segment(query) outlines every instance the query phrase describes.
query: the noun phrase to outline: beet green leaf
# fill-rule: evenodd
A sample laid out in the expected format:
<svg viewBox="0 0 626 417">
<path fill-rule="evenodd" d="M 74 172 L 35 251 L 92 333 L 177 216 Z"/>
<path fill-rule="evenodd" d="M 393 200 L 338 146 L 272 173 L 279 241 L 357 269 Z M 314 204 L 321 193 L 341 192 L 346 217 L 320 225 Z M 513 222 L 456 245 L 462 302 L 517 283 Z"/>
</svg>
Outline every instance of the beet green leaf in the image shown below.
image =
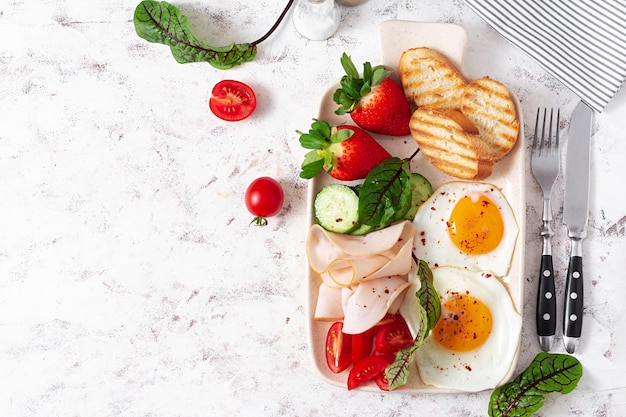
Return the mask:
<svg viewBox="0 0 626 417">
<path fill-rule="evenodd" d="M 411 365 L 414 359 L 414 353 L 422 344 L 436 324 L 441 314 L 441 303 L 437 292 L 432 283 L 433 279 L 431 270 L 426 262 L 419 260 L 417 263 L 417 278 L 420 284 L 419 290 L 413 294 L 407 294 L 407 296 L 415 296 L 419 302 L 417 303 L 420 310 L 420 328 L 415 338 L 412 346 L 397 352 L 394 361 L 385 371 L 389 384 L 390 391 L 402 386 L 407 383 Z"/>
<path fill-rule="evenodd" d="M 205 44 L 195 37 L 186 17 L 174 6 L 164 1 L 143 0 L 136 8 L 134 15 L 134 24 L 136 32 L 140 37 L 150 42 L 163 44 L 169 46 L 172 54 L 178 63 L 207 62 L 217 69 L 229 69 L 242 63 L 251 61 L 256 57 L 257 48 L 255 44 L 246 43 L 240 44 L 233 44 L 222 47 L 214 47 Z"/>
<path fill-rule="evenodd" d="M 410 178 L 408 162 L 396 157 L 391 157 L 378 164 L 367 176 L 362 186 L 359 196 L 359 223 L 379 228 L 385 228 L 395 221 L 402 219 L 410 208 L 412 193 L 410 187 Z"/>
<path fill-rule="evenodd" d="M 490 398 L 488 413 L 492 417 L 528 417 L 534 414 L 545 402 L 545 395 L 552 392 L 569 393 L 576 387 L 582 375 L 583 371 L 581 363 L 575 357 L 565 354 L 552 354 L 544 352 L 540 352 L 529 366 L 512 381 L 494 390 Z"/>
</svg>

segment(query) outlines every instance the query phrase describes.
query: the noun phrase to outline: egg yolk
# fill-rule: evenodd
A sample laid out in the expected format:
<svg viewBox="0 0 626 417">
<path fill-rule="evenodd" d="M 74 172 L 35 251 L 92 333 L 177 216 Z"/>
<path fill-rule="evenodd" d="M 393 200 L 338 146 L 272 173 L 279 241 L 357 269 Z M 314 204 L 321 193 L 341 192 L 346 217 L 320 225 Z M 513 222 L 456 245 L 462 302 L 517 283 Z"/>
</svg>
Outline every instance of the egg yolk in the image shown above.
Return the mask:
<svg viewBox="0 0 626 417">
<path fill-rule="evenodd" d="M 442 310 L 440 318 L 433 330 L 434 339 L 441 345 L 450 350 L 458 352 L 465 352 L 478 348 L 486 341 L 490 334 L 492 329 L 492 317 L 489 308 L 480 300 L 466 293 L 450 292 L 442 304 Z"/>
<path fill-rule="evenodd" d="M 495 203 L 483 194 L 477 198 L 473 198 L 469 196 L 465 196 L 459 200 L 453 209 L 447 224 L 449 236 L 455 245 L 464 253 L 474 255 L 484 254 L 490 252 L 498 246 L 503 236 L 504 230 L 504 224 L 499 210 Z"/>
</svg>

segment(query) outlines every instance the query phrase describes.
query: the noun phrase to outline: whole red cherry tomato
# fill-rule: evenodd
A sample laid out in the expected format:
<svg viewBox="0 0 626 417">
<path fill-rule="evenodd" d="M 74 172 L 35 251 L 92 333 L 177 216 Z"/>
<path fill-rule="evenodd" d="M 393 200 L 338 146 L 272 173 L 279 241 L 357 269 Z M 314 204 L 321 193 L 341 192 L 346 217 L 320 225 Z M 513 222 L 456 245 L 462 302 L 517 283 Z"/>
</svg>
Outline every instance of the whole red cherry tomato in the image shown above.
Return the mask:
<svg viewBox="0 0 626 417">
<path fill-rule="evenodd" d="M 214 114 L 221 119 L 227 121 L 240 121 L 250 116 L 256 107 L 256 97 L 254 91 L 246 84 L 239 81 L 231 80 L 222 80 L 215 85 L 212 91 L 209 101 L 209 107 Z"/>
<path fill-rule="evenodd" d="M 245 193 L 245 204 L 250 213 L 256 217 L 250 222 L 260 226 L 267 226 L 267 217 L 271 217 L 277 214 L 282 208 L 284 200 L 284 193 L 282 187 L 278 181 L 270 177 L 261 177 L 254 180 L 248 187 Z"/>
</svg>

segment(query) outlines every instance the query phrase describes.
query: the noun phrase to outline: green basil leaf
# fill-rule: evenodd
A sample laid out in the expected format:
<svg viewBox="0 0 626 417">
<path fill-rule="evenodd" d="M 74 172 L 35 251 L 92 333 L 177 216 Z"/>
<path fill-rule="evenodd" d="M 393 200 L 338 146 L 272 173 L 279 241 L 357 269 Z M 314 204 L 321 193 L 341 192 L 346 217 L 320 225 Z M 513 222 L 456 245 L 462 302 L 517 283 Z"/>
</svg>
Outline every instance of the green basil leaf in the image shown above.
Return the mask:
<svg viewBox="0 0 626 417">
<path fill-rule="evenodd" d="M 217 69 L 229 69 L 245 62 L 250 62 L 255 58 L 257 51 L 256 45 L 247 43 L 218 47 L 208 46 L 196 38 L 192 31 L 187 18 L 174 6 L 164 1 L 144 0 L 136 8 L 134 14 L 134 24 L 137 35 L 150 42 L 163 44 L 169 46 L 172 54 L 178 63 L 207 62 Z"/>
<path fill-rule="evenodd" d="M 527 417 L 533 415 L 544 403 L 546 393 L 556 392 L 566 394 L 572 391 L 577 385 L 582 376 L 583 370 L 581 363 L 574 357 L 566 354 L 552 354 L 544 352 L 540 352 L 528 367 L 512 381 L 498 388 L 491 394 L 488 412 L 490 417 Z"/>
<path fill-rule="evenodd" d="M 393 222 L 402 218 L 410 208 L 411 201 L 410 177 L 407 172 L 406 161 L 396 157 L 392 157 L 385 160 L 371 170 L 365 179 L 359 198 L 359 223 L 380 228 L 386 227 Z"/>
</svg>

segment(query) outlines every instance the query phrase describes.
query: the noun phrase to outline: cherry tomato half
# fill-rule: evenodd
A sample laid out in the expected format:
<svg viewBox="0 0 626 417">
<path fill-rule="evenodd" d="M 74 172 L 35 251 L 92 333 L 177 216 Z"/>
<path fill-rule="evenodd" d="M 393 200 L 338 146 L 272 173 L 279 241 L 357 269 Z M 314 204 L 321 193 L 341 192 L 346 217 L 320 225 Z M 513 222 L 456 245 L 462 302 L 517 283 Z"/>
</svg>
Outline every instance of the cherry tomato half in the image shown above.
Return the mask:
<svg viewBox="0 0 626 417">
<path fill-rule="evenodd" d="M 383 353 L 394 353 L 402 349 L 410 347 L 413 343 L 413 339 L 407 324 L 403 318 L 399 315 L 397 315 L 394 320 L 380 327 L 375 338 L 375 351 Z"/>
<path fill-rule="evenodd" d="M 209 107 L 214 114 L 221 119 L 227 121 L 240 121 L 250 116 L 256 107 L 256 97 L 254 92 L 251 87 L 239 81 L 231 80 L 222 80 L 213 87 L 209 103 Z"/>
<path fill-rule="evenodd" d="M 347 369 L 351 362 L 351 335 L 342 333 L 343 323 L 341 322 L 336 322 L 331 325 L 328 331 L 326 340 L 325 349 L 327 365 L 332 372 L 339 373 Z"/>
<path fill-rule="evenodd" d="M 385 391 L 389 391 L 389 382 L 385 372 L 383 371 L 375 377 L 375 381 L 380 390 Z"/>
<path fill-rule="evenodd" d="M 349 391 L 365 383 L 366 382 L 375 378 L 382 372 L 393 362 L 388 355 L 375 355 L 366 357 L 355 363 L 351 369 L 348 378 L 347 385 Z"/>
<path fill-rule="evenodd" d="M 250 213 L 255 216 L 252 223 L 263 226 L 267 224 L 267 218 L 276 215 L 282 208 L 284 200 L 284 193 L 282 187 L 278 181 L 270 177 L 261 177 L 254 180 L 248 187 L 245 193 L 245 204 Z"/>
<path fill-rule="evenodd" d="M 375 334 L 369 331 L 365 331 L 367 332 L 352 335 L 352 361 L 356 363 L 361 359 L 372 354 L 373 347 L 373 343 Z"/>
</svg>

